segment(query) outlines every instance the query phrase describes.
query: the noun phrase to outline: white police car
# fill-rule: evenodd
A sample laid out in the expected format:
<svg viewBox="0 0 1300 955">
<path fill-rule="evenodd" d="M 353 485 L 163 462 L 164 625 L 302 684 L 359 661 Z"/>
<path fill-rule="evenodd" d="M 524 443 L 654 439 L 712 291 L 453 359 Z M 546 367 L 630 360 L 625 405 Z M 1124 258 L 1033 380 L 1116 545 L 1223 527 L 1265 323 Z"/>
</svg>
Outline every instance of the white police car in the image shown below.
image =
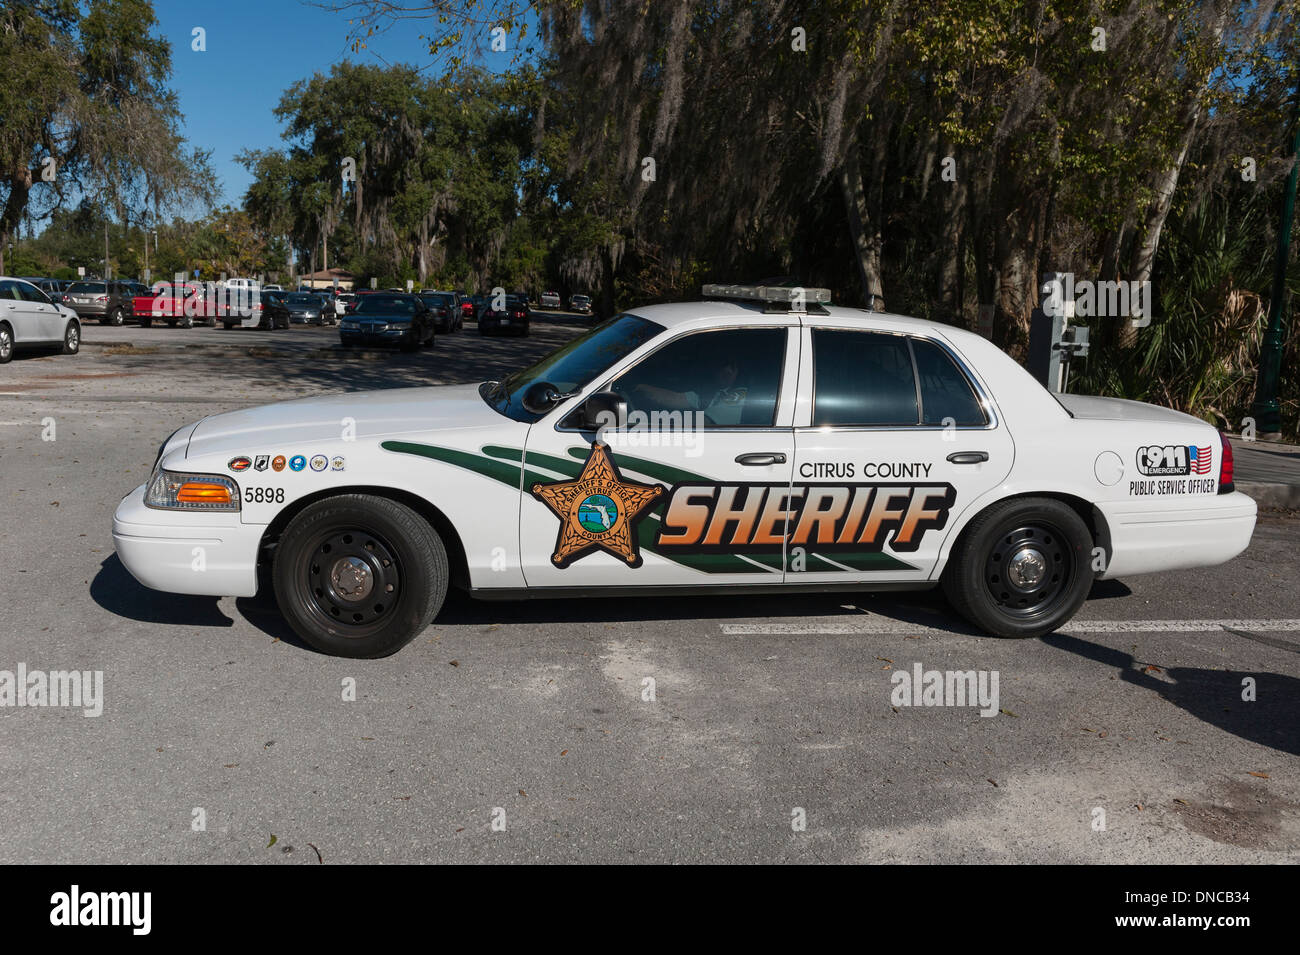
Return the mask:
<svg viewBox="0 0 1300 955">
<path fill-rule="evenodd" d="M 1129 401 L 1050 394 L 1012 359 L 981 337 L 945 325 L 825 305 L 829 294 L 809 288 L 803 303 L 773 302 L 791 292 L 751 287 L 710 287 L 714 300 L 644 307 L 609 320 L 502 382 L 337 395 L 219 414 L 182 428 L 164 442 L 148 482 L 127 495 L 114 515 L 114 541 L 124 566 L 146 586 L 178 593 L 249 596 L 266 580 L 291 626 L 312 646 L 333 654 L 371 658 L 395 652 L 430 623 L 452 583 L 484 598 L 899 589 L 942 585 L 955 609 L 990 634 L 1038 636 L 1064 624 L 1083 602 L 1094 579 L 1218 564 L 1248 545 L 1257 513 L 1253 500 L 1233 491 L 1230 446 L 1213 427 L 1179 412 Z"/>
</svg>

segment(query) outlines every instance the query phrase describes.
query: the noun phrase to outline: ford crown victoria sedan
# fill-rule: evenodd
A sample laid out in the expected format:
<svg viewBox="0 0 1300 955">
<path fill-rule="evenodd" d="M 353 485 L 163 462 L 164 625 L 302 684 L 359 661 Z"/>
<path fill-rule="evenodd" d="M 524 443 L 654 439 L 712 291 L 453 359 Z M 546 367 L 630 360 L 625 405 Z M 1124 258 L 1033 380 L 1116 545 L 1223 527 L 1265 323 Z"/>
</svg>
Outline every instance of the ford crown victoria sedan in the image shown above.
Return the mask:
<svg viewBox="0 0 1300 955">
<path fill-rule="evenodd" d="M 1129 401 L 1052 394 L 985 338 L 946 325 L 811 302 L 799 310 L 757 300 L 765 290 L 721 288 L 715 300 L 640 308 L 607 321 L 502 381 L 314 397 L 212 416 L 179 429 L 162 444 L 149 479 L 122 499 L 112 531 L 123 564 L 146 587 L 186 594 L 250 596 L 270 586 L 289 625 L 310 645 L 331 654 L 376 658 L 396 651 L 432 622 L 452 584 L 480 598 L 842 591 L 942 587 L 957 612 L 991 635 L 1034 637 L 1061 627 L 1082 606 L 1094 579 L 1212 565 L 1231 559 L 1248 545 L 1257 515 L 1253 500 L 1233 490 L 1230 446 L 1212 426 L 1179 412 Z"/>
</svg>

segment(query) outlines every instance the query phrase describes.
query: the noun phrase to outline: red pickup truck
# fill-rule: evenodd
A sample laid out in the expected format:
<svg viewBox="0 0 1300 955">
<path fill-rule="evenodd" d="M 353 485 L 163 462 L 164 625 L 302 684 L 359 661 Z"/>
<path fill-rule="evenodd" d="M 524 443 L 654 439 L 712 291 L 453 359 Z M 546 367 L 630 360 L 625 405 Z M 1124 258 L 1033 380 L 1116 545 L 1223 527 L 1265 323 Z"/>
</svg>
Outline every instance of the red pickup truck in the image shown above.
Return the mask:
<svg viewBox="0 0 1300 955">
<path fill-rule="evenodd" d="M 240 324 L 250 327 L 260 327 L 264 319 L 262 297 L 247 290 L 222 288 L 214 284 L 158 282 L 154 284 L 149 295 L 137 296 L 132 300 L 133 314 L 142 327 L 149 328 L 155 320 L 164 320 L 169 327 L 192 328 L 196 323 L 214 327 L 220 322 L 228 329 Z"/>
</svg>

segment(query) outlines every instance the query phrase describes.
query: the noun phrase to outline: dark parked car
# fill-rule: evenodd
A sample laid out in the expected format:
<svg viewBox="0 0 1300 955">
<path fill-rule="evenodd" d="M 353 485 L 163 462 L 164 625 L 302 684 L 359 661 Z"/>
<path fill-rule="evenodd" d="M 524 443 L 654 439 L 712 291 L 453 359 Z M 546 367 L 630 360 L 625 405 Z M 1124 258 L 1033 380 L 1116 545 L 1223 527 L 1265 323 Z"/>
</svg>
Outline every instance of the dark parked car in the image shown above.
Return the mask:
<svg viewBox="0 0 1300 955">
<path fill-rule="evenodd" d="M 117 280 L 108 281 L 79 281 L 72 284 L 66 294 L 65 304 L 72 308 L 82 321 L 93 318 L 104 324 L 119 326 L 133 314 L 134 289 L 127 283 Z"/>
<path fill-rule="evenodd" d="M 478 327 L 480 335 L 496 334 L 502 332 L 509 332 L 526 337 L 529 333 L 530 309 L 525 295 L 515 293 L 505 296 L 503 308 L 495 309 L 492 295 L 486 297 L 484 305 L 479 314 Z"/>
<path fill-rule="evenodd" d="M 262 291 L 260 293 L 261 317 L 256 327 L 261 330 L 289 329 L 291 322 L 291 312 L 286 299 L 291 294 L 280 290 Z"/>
<path fill-rule="evenodd" d="M 284 294 L 283 298 L 291 323 L 304 324 L 318 324 L 333 323 L 333 304 L 327 306 L 319 293 L 290 292 Z"/>
<path fill-rule="evenodd" d="M 433 344 L 435 332 L 434 317 L 418 296 L 407 293 L 372 292 L 359 297 L 355 306 L 339 321 L 340 341 L 344 348 L 362 345 L 397 346 L 406 351 Z"/>
<path fill-rule="evenodd" d="M 570 311 L 589 315 L 592 311 L 592 301 L 590 297 L 584 294 L 575 294 L 570 297 L 569 304 Z"/>
<path fill-rule="evenodd" d="M 432 314 L 436 328 L 439 333 L 452 333 L 460 330 L 463 326 L 463 320 L 459 300 L 455 293 L 449 292 L 422 292 L 419 297 Z"/>
</svg>

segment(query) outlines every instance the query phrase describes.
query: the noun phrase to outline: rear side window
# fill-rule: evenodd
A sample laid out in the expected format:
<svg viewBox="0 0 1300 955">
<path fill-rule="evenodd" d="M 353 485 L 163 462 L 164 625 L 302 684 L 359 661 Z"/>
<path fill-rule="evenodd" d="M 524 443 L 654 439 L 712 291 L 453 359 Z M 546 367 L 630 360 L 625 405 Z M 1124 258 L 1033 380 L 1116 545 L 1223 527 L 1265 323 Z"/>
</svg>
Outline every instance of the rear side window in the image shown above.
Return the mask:
<svg viewBox="0 0 1300 955">
<path fill-rule="evenodd" d="M 948 419 L 957 426 L 983 426 L 987 424 L 987 416 L 968 378 L 940 346 L 922 339 L 913 339 L 912 343 L 922 399 L 924 425 L 942 426 L 948 423 Z"/>
<path fill-rule="evenodd" d="M 814 362 L 814 392 L 813 425 L 846 427 L 915 426 L 920 420 L 915 377 L 907 339 L 901 336 L 870 332 L 814 328 L 812 333 Z"/>
</svg>

